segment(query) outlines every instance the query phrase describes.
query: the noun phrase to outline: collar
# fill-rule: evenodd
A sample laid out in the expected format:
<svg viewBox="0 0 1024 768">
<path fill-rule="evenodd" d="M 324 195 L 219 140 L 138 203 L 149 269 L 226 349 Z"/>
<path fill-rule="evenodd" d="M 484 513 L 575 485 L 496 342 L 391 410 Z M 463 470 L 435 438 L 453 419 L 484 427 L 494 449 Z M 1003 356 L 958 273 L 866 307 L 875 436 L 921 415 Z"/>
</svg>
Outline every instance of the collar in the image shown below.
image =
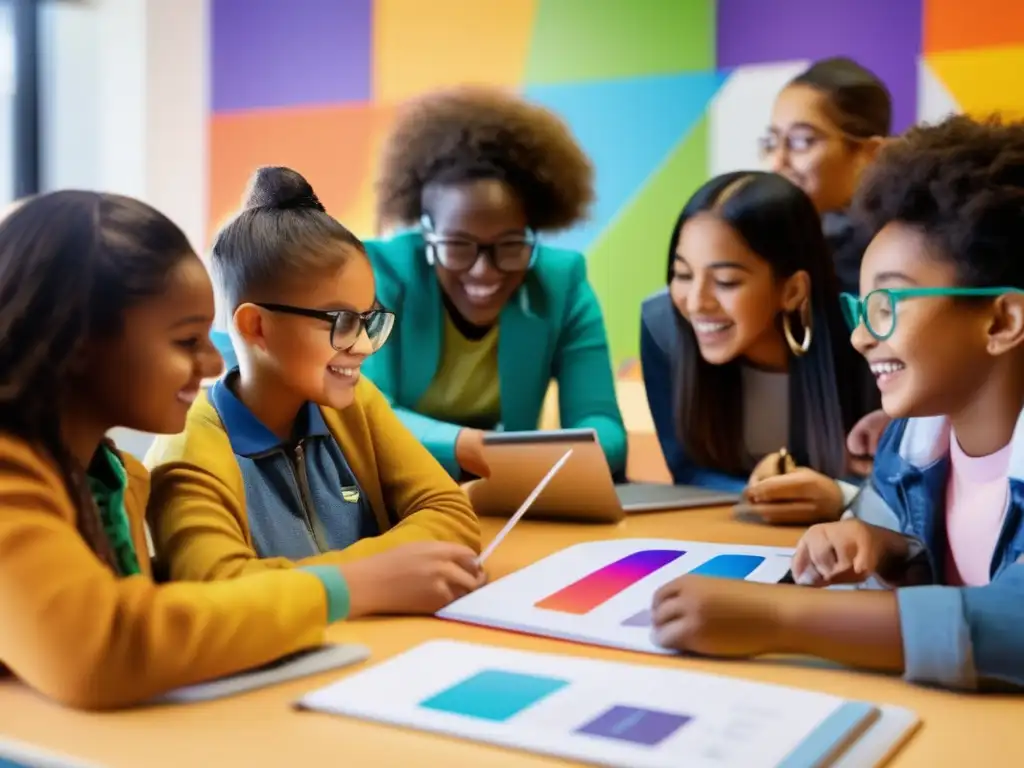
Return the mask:
<svg viewBox="0 0 1024 768">
<path fill-rule="evenodd" d="M 124 490 L 127 485 L 127 473 L 121 458 L 111 446 L 104 442 L 99 447 L 93 457 L 87 472 L 87 477 L 91 480 L 101 483 L 107 490 L 112 491 Z"/>
<path fill-rule="evenodd" d="M 228 381 L 238 376 L 238 369 L 232 369 L 211 387 L 209 397 L 225 428 L 234 453 L 241 456 L 253 456 L 284 447 L 288 441 L 283 440 L 266 427 L 230 389 Z M 330 436 L 329 430 L 319 408 L 313 402 L 308 402 L 299 410 L 293 430 L 293 440 L 316 436 Z"/>
<path fill-rule="evenodd" d="M 923 469 L 949 453 L 950 448 L 951 430 L 948 418 L 944 416 L 909 419 L 899 441 L 898 454 L 903 460 L 919 469 Z M 1024 482 L 1024 410 L 1017 420 L 1011 440 L 1011 449 L 1008 473 L 1009 478 Z"/>
</svg>

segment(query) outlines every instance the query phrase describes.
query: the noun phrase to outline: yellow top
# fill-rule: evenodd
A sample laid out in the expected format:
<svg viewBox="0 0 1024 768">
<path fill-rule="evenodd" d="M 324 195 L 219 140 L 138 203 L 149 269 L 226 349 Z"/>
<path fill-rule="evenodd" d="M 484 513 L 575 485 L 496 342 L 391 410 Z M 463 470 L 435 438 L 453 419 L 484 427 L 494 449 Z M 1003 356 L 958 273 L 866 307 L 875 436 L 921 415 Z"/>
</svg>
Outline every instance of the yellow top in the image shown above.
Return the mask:
<svg viewBox="0 0 1024 768">
<path fill-rule="evenodd" d="M 463 335 L 445 311 L 442 358 L 432 382 L 417 404 L 416 411 L 428 417 L 463 426 L 492 430 L 501 420 L 500 387 L 498 367 L 498 326 L 492 327 L 481 340 L 472 340 Z"/>
<path fill-rule="evenodd" d="M 120 579 L 95 556 L 78 533 L 75 508 L 56 465 L 43 453 L 19 438 L 0 433 L 0 678 L 7 670 L 38 691 L 68 706 L 102 710 L 142 702 L 170 689 L 241 671 L 323 642 L 327 621 L 327 598 L 322 584 L 315 574 L 300 570 L 260 574 L 248 579 L 214 584 L 154 584 L 143 519 L 150 488 L 147 471 L 129 456 L 122 457 L 127 480 L 123 504 L 141 573 Z"/>
<path fill-rule="evenodd" d="M 295 561 L 280 557 L 260 559 L 254 547 L 246 507 L 243 477 L 227 433 L 207 394 L 203 393 L 190 410 L 183 434 L 157 438 L 145 459 L 152 472 L 153 489 L 149 515 L 157 556 L 168 566 L 172 579 L 197 581 L 232 578 L 273 569 L 287 569 L 303 566 L 338 564 L 381 552 L 410 541 L 441 540 L 463 544 L 480 551 L 480 526 L 466 494 L 401 422 L 381 393 L 366 377 L 356 385 L 354 402 L 342 411 L 320 408 L 325 422 L 341 449 L 378 522 L 382 535 L 362 539 L 348 547 Z"/>
</svg>

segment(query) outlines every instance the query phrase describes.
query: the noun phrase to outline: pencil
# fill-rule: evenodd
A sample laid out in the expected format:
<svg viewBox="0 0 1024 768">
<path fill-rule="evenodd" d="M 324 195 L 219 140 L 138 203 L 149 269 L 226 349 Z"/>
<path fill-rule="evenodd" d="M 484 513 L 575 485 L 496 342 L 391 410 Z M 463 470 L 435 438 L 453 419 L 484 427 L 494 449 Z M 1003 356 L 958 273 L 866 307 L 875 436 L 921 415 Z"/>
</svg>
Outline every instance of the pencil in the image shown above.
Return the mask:
<svg viewBox="0 0 1024 768">
<path fill-rule="evenodd" d="M 787 474 L 787 461 L 786 461 L 788 453 L 786 448 L 782 447 L 779 452 L 778 465 L 777 470 L 779 475 Z"/>
</svg>

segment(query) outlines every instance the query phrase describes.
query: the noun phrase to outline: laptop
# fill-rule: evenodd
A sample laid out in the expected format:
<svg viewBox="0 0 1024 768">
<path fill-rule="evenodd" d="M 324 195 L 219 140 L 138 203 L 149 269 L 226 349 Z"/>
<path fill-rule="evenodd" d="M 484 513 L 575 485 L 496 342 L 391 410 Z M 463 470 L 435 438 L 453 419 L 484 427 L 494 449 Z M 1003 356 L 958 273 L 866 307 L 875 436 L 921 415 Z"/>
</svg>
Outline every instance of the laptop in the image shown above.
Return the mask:
<svg viewBox="0 0 1024 768">
<path fill-rule="evenodd" d="M 488 433 L 484 439 L 484 456 L 490 468 L 490 477 L 473 481 L 465 488 L 479 516 L 507 517 L 511 516 L 553 465 L 571 448 L 573 454 L 537 498 L 529 512 L 530 517 L 577 522 L 616 523 L 630 514 L 719 506 L 731 506 L 739 501 L 739 494 L 688 486 L 648 483 L 614 484 L 603 450 L 593 429 L 570 429 L 565 430 Z"/>
</svg>

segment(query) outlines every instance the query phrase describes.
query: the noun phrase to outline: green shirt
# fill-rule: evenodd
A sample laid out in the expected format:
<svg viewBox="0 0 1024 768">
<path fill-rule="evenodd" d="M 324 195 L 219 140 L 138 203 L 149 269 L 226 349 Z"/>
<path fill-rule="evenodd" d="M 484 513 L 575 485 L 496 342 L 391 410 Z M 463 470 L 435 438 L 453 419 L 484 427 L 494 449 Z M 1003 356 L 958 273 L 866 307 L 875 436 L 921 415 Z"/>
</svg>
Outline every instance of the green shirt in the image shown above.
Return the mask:
<svg viewBox="0 0 1024 768">
<path fill-rule="evenodd" d="M 103 529 L 113 550 L 118 571 L 121 576 L 129 576 L 141 573 L 137 555 L 124 503 L 127 480 L 125 468 L 119 458 L 105 443 L 96 453 L 87 474 L 90 491 L 98 508 Z"/>
</svg>

